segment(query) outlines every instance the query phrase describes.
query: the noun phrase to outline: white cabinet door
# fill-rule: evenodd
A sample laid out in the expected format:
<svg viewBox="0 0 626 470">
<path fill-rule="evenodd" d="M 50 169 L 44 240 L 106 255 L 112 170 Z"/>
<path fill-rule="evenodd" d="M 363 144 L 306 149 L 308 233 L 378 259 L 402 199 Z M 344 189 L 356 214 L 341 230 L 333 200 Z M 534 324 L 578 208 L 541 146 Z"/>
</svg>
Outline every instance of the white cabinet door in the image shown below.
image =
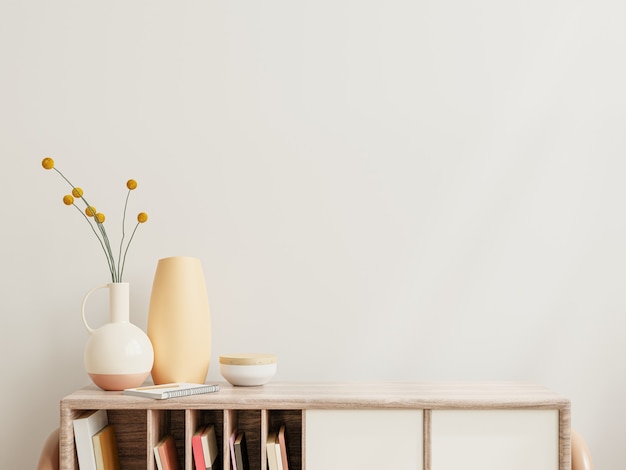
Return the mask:
<svg viewBox="0 0 626 470">
<path fill-rule="evenodd" d="M 423 470 L 423 415 L 421 410 L 307 410 L 305 417 L 305 470 Z"/>
<path fill-rule="evenodd" d="M 433 410 L 431 417 L 431 470 L 559 470 L 559 418 L 557 410 L 499 410 L 443 411 Z"/>
</svg>

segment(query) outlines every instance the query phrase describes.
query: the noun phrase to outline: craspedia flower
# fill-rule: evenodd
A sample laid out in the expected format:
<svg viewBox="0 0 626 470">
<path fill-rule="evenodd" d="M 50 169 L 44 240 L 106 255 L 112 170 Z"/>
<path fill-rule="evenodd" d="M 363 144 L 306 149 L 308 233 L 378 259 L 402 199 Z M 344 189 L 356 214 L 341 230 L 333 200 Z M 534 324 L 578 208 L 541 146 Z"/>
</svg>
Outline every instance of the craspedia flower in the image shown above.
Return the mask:
<svg viewBox="0 0 626 470">
<path fill-rule="evenodd" d="M 137 180 L 131 179 L 127 180 L 126 184 L 128 191 L 126 195 L 123 212 L 122 227 L 122 234 L 119 246 L 119 251 L 116 256 L 109 239 L 105 225 L 105 215 L 101 213 L 85 199 L 83 189 L 74 185 L 56 166 L 55 161 L 49 157 L 41 159 L 41 166 L 47 170 L 54 170 L 71 188 L 70 193 L 63 196 L 63 204 L 70 206 L 74 206 L 85 219 L 98 241 L 106 258 L 112 282 L 122 282 L 128 250 L 139 226 L 148 220 L 148 215 L 143 212 L 138 214 L 137 221 L 130 237 L 126 243 L 126 236 L 125 223 L 130 193 L 138 187 Z"/>
</svg>

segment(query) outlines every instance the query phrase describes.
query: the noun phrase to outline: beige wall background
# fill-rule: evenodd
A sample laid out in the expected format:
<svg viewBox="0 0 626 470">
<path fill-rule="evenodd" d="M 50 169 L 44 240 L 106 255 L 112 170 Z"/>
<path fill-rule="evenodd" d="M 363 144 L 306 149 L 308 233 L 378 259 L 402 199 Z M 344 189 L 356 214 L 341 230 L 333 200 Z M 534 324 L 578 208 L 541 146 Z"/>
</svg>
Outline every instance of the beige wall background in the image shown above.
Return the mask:
<svg viewBox="0 0 626 470">
<path fill-rule="evenodd" d="M 52 156 L 66 176 L 89 192 L 91 202 L 108 215 L 110 236 L 118 241 L 126 179 L 135 177 L 140 187 L 132 194 L 129 213 L 148 212 L 151 220 L 138 231 L 128 255 L 125 280 L 131 283 L 132 321 L 145 329 L 152 279 L 158 258 L 175 255 L 197 256 L 203 263 L 212 310 L 213 358 L 208 379 L 219 380 L 218 354 L 245 351 L 274 351 L 280 360 L 276 380 L 522 380 L 542 383 L 572 399 L 574 426 L 587 437 L 597 468 L 618 469 L 623 458 L 621 428 L 626 420 L 624 358 L 626 194 L 626 86 L 624 4 L 615 0 L 445 1 L 317 1 L 211 2 L 34 0 L 0 2 L 0 148 L 2 157 L 0 270 L 1 468 L 34 468 L 41 442 L 58 423 L 59 399 L 89 382 L 81 361 L 87 334 L 80 319 L 80 300 L 91 287 L 108 281 L 105 259 L 93 234 L 76 211 L 61 204 L 65 183 L 39 166 L 43 157 Z M 105 294 L 90 313 L 94 324 L 106 322 Z"/>
</svg>

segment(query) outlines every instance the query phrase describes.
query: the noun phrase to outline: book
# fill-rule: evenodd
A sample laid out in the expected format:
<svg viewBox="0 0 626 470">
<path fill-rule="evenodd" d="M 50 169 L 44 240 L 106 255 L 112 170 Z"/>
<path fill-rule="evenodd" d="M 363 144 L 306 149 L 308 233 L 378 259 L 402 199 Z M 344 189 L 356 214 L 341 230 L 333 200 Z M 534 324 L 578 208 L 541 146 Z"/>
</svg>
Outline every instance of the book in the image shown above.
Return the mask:
<svg viewBox="0 0 626 470">
<path fill-rule="evenodd" d="M 239 432 L 236 437 L 234 443 L 235 453 L 237 468 L 236 470 L 250 470 L 245 432 Z"/>
<path fill-rule="evenodd" d="M 276 441 L 275 445 L 275 449 L 277 464 L 277 470 L 283 470 L 283 469 L 280 446 L 278 441 Z"/>
<path fill-rule="evenodd" d="M 108 418 L 106 410 L 89 411 L 85 412 L 73 421 L 74 436 L 79 466 L 81 470 L 97 470 L 96 465 L 93 443 L 93 436 L 108 424 Z"/>
<path fill-rule="evenodd" d="M 231 459 L 231 464 L 232 470 L 238 470 L 237 465 L 235 451 L 235 441 L 237 437 L 238 431 L 236 428 L 231 435 L 229 439 L 229 443 Z"/>
<path fill-rule="evenodd" d="M 206 469 L 211 470 L 217 470 L 218 464 L 218 447 L 215 429 L 213 425 L 209 425 L 205 428 L 205 432 L 202 434 L 201 439 L 204 457 L 205 461 Z"/>
<path fill-rule="evenodd" d="M 178 454 L 175 441 L 173 435 L 168 435 L 163 437 L 154 448 L 155 461 L 156 461 L 158 470 L 181 470 Z"/>
<path fill-rule="evenodd" d="M 120 466 L 115 428 L 113 424 L 109 424 L 96 433 L 92 438 L 94 448 L 94 452 L 97 470 L 120 470 Z"/>
<path fill-rule="evenodd" d="M 280 455 L 280 459 L 282 462 L 282 470 L 289 470 L 288 460 L 288 456 L 286 442 L 286 425 L 282 424 L 279 429 L 278 436 L 278 447 Z"/>
<path fill-rule="evenodd" d="M 154 454 L 156 465 L 157 470 L 161 470 L 163 469 L 163 465 L 161 461 L 161 459 L 156 447 L 154 449 Z"/>
<path fill-rule="evenodd" d="M 176 383 L 138 387 L 134 388 L 124 389 L 124 394 L 127 395 L 143 397 L 155 399 L 166 399 L 201 394 L 210 393 L 219 391 L 220 387 L 218 384 L 201 384 L 178 382 Z"/>
<path fill-rule="evenodd" d="M 195 468 L 195 470 L 207 470 L 208 466 L 205 462 L 205 460 L 201 437 L 204 432 L 206 428 L 201 427 L 196 431 L 192 437 L 192 451 Z"/>
<path fill-rule="evenodd" d="M 218 452 L 217 440 L 214 426 L 210 424 L 198 429 L 192 437 L 192 451 L 196 470 L 216 470 L 216 463 Z"/>
<path fill-rule="evenodd" d="M 277 435 L 274 431 L 268 434 L 266 445 L 266 450 L 268 465 L 268 470 L 278 470 L 278 465 L 276 447 Z"/>
</svg>

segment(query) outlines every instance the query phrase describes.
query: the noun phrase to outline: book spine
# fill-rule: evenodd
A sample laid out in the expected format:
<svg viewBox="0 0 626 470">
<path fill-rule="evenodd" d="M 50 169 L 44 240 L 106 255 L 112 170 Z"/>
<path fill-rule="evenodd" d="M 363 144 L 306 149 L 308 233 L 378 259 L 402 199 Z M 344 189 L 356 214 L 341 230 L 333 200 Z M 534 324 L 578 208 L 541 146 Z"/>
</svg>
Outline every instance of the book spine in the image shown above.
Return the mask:
<svg viewBox="0 0 626 470">
<path fill-rule="evenodd" d="M 78 461 L 81 470 L 97 470 L 96 465 L 93 442 L 92 438 L 96 433 L 104 428 L 108 423 L 108 418 L 106 410 L 99 410 L 87 416 L 81 417 L 73 421 L 74 435 L 76 445 L 76 449 Z"/>
<path fill-rule="evenodd" d="M 266 445 L 266 451 L 268 467 L 268 470 L 278 470 L 277 463 L 275 445 L 276 447 L 276 434 L 272 432 L 268 435 Z"/>
<path fill-rule="evenodd" d="M 205 461 L 201 439 L 200 435 L 192 437 L 192 448 L 194 461 L 196 470 L 206 470 L 207 466 L 206 467 Z"/>
<path fill-rule="evenodd" d="M 232 470 L 238 470 L 237 466 L 237 462 L 235 452 L 235 441 L 237 433 L 237 432 L 236 428 L 235 430 L 232 434 L 229 440 L 229 444 L 231 457 L 231 464 Z"/>
<path fill-rule="evenodd" d="M 157 470 L 163 470 L 163 466 L 161 462 L 160 455 L 157 447 L 156 446 L 153 450 L 156 463 Z"/>
<path fill-rule="evenodd" d="M 282 466 L 283 470 L 289 470 L 288 458 L 286 440 L 286 427 L 284 423 L 280 427 L 278 435 L 278 442 L 280 449 L 280 456 L 278 457 L 282 462 Z"/>
</svg>

